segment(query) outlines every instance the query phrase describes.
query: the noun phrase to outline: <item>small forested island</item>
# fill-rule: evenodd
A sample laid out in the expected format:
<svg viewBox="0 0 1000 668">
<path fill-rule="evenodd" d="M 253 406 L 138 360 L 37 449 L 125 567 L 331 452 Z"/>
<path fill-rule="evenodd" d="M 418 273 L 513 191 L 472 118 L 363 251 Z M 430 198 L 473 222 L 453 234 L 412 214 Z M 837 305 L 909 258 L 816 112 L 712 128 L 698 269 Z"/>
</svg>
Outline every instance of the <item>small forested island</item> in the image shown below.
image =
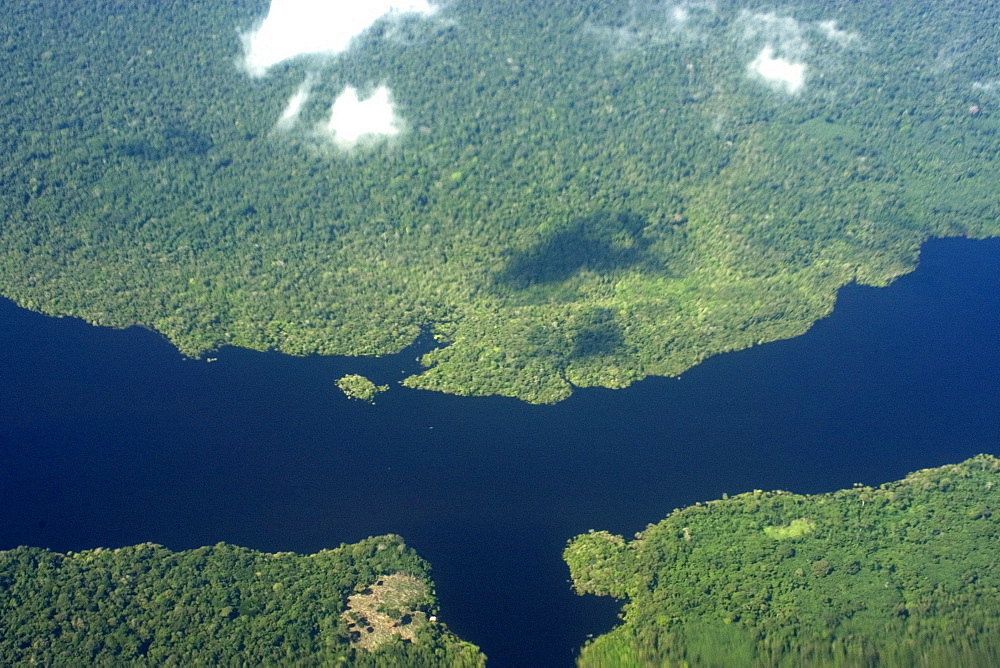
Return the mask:
<svg viewBox="0 0 1000 668">
<path fill-rule="evenodd" d="M 362 666 L 483 666 L 485 658 L 476 647 L 457 638 L 436 618 L 437 606 L 427 564 L 396 535 L 384 535 L 310 555 L 270 554 L 226 544 L 176 552 L 154 544 L 62 554 L 28 546 L 0 552 L 0 665 L 282 665 L 311 666 L 348 664 Z"/>
<path fill-rule="evenodd" d="M 349 374 L 338 379 L 336 383 L 339 389 L 349 398 L 358 400 L 373 404 L 377 395 L 389 389 L 387 385 L 377 385 L 372 381 L 364 376 L 356 374 Z"/>
<path fill-rule="evenodd" d="M 506 395 L 537 403 L 558 402 L 580 386 L 624 387 L 645 376 L 674 376 L 712 355 L 800 334 L 831 311 L 839 288 L 849 282 L 882 287 L 915 267 L 924 240 L 944 236 L 986 237 L 1000 233 L 1000 65 L 996 57 L 1000 5 L 992 0 L 859 2 L 841 0 L 761 6 L 734 0 L 575 0 L 406 3 L 419 11 L 392 11 L 400 3 L 370 1 L 372 22 L 335 35 L 344 24 L 325 1 L 292 3 L 265 21 L 282 2 L 63 2 L 8 0 L 0 4 L 0 40 L 5 58 L 0 114 L 0 294 L 31 310 L 77 316 L 99 325 L 153 327 L 191 357 L 227 345 L 297 354 L 381 355 L 399 351 L 428 329 L 437 339 L 407 386 L 468 395 Z M 317 46 L 320 25 L 340 41 Z"/>
<path fill-rule="evenodd" d="M 756 491 L 676 510 L 629 541 L 601 530 L 573 538 L 564 553 L 576 591 L 627 599 L 621 626 L 585 645 L 579 658 L 580 666 L 926 666 L 1000 666 L 1000 518 L 993 509 L 1000 505 L 1000 459 L 981 454 L 962 463 L 915 472 L 904 479 L 874 488 L 859 485 L 833 493 L 805 496 L 784 492 Z"/>
</svg>

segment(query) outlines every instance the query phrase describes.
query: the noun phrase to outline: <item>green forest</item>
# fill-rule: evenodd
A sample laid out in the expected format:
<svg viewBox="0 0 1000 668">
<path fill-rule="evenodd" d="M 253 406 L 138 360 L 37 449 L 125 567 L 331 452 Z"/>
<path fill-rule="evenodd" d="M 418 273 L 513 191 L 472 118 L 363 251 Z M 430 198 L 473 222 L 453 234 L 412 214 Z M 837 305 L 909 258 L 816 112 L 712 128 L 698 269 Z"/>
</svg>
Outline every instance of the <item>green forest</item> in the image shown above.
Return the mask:
<svg viewBox="0 0 1000 668">
<path fill-rule="evenodd" d="M 467 395 L 506 395 L 537 403 L 559 402 L 580 386 L 624 387 L 644 377 L 676 375 L 714 354 L 799 335 L 832 310 L 838 289 L 849 282 L 882 287 L 914 267 L 928 237 L 997 235 L 1000 182 L 1000 65 L 995 57 L 1000 6 L 987 0 L 873 3 L 838 0 L 751 11 L 741 2 L 452 0 L 431 16 L 375 25 L 335 58 L 290 60 L 257 79 L 240 69 L 241 36 L 267 13 L 266 0 L 78 3 L 10 0 L 0 5 L 0 43 L 5 61 L 0 114 L 0 293 L 26 308 L 114 327 L 138 325 L 156 329 L 192 358 L 225 345 L 295 354 L 380 355 L 397 352 L 428 330 L 437 342 L 406 386 Z M 339 151 L 308 132 L 277 128 L 282 108 L 306 79 L 314 92 L 300 113 L 304 129 L 324 121 L 331 100 L 349 85 L 365 93 L 387 85 L 407 127 L 391 140 Z M 765 53 L 806 68 L 804 82 L 795 90 L 748 70 Z"/>
<path fill-rule="evenodd" d="M 997 566 L 1000 526 L 993 512 L 1000 489 L 1000 459 L 981 454 L 962 463 L 920 471 L 876 488 L 859 485 L 837 492 L 807 496 L 758 490 L 673 511 L 666 519 L 641 531 L 630 541 L 600 530 L 574 537 L 564 552 L 576 592 L 626 598 L 621 625 L 585 645 L 578 662 L 580 666 L 897 666 L 920 667 L 1000 665 L 1000 571 Z"/>
<path fill-rule="evenodd" d="M 482 666 L 485 658 L 476 647 L 455 637 L 436 617 L 438 613 L 428 565 L 395 535 L 372 538 L 309 555 L 269 554 L 226 544 L 176 552 L 154 544 L 62 554 L 38 548 L 21 547 L 0 553 L 0 665 L 70 666 L 74 665 L 243 666 L 275 665 L 324 666 L 347 664 L 361 666 Z"/>
<path fill-rule="evenodd" d="M 993 509 L 1000 485 L 1000 458 L 982 454 L 959 464 L 924 470 L 876 488 L 863 486 L 817 495 L 754 491 L 676 510 L 629 541 L 604 531 L 592 531 L 572 539 L 564 553 L 576 592 L 626 599 L 620 625 L 584 645 L 578 660 L 580 666 L 994 666 L 1000 663 L 1000 585 L 996 547 L 1000 531 Z M 150 664 L 161 665 L 241 665 L 482 666 L 486 659 L 476 647 L 455 637 L 440 620 L 428 565 L 398 537 L 389 534 L 310 555 L 270 554 L 225 544 L 176 552 L 154 544 L 62 554 L 26 546 L 0 552 L 0 665 Z"/>
</svg>

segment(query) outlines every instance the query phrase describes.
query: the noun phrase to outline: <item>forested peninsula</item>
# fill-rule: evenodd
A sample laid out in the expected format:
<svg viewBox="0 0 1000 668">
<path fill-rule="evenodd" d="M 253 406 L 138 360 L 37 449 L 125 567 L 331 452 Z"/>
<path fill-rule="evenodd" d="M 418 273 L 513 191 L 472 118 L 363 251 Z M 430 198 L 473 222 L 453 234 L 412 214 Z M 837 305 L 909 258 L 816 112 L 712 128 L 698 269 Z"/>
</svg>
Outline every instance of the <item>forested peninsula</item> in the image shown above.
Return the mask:
<svg viewBox="0 0 1000 668">
<path fill-rule="evenodd" d="M 425 330 L 438 342 L 405 385 L 459 394 L 512 396 L 539 403 L 560 401 L 579 386 L 623 387 L 648 375 L 673 376 L 712 355 L 800 334 L 832 310 L 838 289 L 849 282 L 883 286 L 915 267 L 923 241 L 938 236 L 986 237 L 1000 233 L 1000 66 L 996 58 L 1000 5 L 986 0 L 748 4 L 740 1 L 448 0 L 429 14 L 378 20 L 335 56 L 288 59 L 259 76 L 241 66 L 248 33 L 268 14 L 268 2 L 61 2 L 10 0 L 0 5 L 4 76 L 0 105 L 0 291 L 26 308 L 116 327 L 138 324 L 158 330 L 190 357 L 227 345 L 297 354 L 377 355 L 398 352 Z M 328 130 L 343 93 L 393 104 L 393 135 L 347 146 Z"/>
<path fill-rule="evenodd" d="M 397 536 L 387 535 L 306 556 L 287 553 L 270 554 L 225 544 L 177 552 L 153 544 L 61 554 L 38 548 L 21 547 L 0 552 L 0 665 L 276 665 L 319 666 L 324 665 L 462 667 L 483 666 L 485 658 L 476 647 L 457 638 L 436 618 L 437 606 L 427 564 Z"/>
<path fill-rule="evenodd" d="M 981 454 L 962 463 L 915 472 L 904 479 L 873 488 L 860 485 L 832 493 L 806 496 L 784 492 L 754 491 L 677 510 L 630 541 L 599 530 L 574 538 L 565 551 L 576 591 L 627 599 L 621 626 L 587 644 L 578 660 L 580 666 L 877 666 L 1000 666 L 1000 569 L 997 562 L 1000 527 L 995 510 L 1000 489 L 1000 459 Z"/>
</svg>

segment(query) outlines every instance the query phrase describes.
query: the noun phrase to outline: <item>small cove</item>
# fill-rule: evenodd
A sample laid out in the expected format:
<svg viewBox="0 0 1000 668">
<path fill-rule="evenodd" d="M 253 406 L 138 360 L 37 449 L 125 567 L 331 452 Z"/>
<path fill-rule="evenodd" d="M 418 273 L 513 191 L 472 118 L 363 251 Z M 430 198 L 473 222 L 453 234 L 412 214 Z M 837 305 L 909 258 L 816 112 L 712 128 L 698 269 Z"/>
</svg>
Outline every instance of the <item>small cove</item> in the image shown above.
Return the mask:
<svg viewBox="0 0 1000 668">
<path fill-rule="evenodd" d="M 413 350 L 382 359 L 300 358 L 236 349 L 221 349 L 212 364 L 184 359 L 159 335 L 139 328 L 116 331 L 30 313 L 0 299 L 0 456 L 0 550 L 26 543 L 62 551 L 153 541 L 177 550 L 224 541 L 268 551 L 310 552 L 381 533 L 399 533 L 433 565 L 444 621 L 465 638 L 480 645 L 495 665 L 567 665 L 587 633 L 601 633 L 615 622 L 618 603 L 573 596 L 559 555 L 567 539 L 592 527 L 630 535 L 682 505 L 758 488 L 810 493 L 897 479 L 912 470 L 961 460 L 979 452 L 998 453 L 1000 352 L 1000 240 L 973 241 L 950 239 L 926 244 L 919 269 L 885 289 L 846 286 L 833 313 L 804 336 L 713 358 L 676 379 L 650 379 L 622 391 L 584 390 L 557 406 L 532 406 L 502 398 L 460 398 L 393 387 L 372 406 L 346 400 L 333 383 L 343 373 L 358 372 L 391 384 L 415 365 Z"/>
</svg>

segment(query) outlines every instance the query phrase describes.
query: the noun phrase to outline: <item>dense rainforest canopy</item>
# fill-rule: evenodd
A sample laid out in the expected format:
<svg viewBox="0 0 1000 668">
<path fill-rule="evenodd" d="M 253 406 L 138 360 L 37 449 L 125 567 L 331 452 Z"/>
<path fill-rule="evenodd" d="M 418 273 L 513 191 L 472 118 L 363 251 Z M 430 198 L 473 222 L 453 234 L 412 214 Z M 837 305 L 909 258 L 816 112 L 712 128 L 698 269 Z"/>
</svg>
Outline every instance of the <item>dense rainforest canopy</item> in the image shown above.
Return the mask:
<svg viewBox="0 0 1000 668">
<path fill-rule="evenodd" d="M 585 646 L 578 663 L 585 666 L 684 665 L 778 666 L 829 665 L 864 666 L 1000 666 L 1000 572 L 997 562 L 1000 525 L 994 511 L 1000 491 L 1000 460 L 982 454 L 963 463 L 915 472 L 902 480 L 873 488 L 860 485 L 833 493 L 805 496 L 783 492 L 754 492 L 679 509 L 629 542 L 601 530 L 572 539 L 564 554 L 577 592 L 627 598 L 623 624 Z"/>
<path fill-rule="evenodd" d="M 437 611 L 428 565 L 396 536 L 377 537 L 311 555 L 269 554 L 225 544 L 177 552 L 153 544 L 61 554 L 38 548 L 21 547 L 0 553 L 0 664 L 11 665 L 284 665 L 311 666 L 349 664 L 363 666 L 482 666 L 485 659 L 475 646 L 459 640 L 434 618 Z"/>
<path fill-rule="evenodd" d="M 447 0 L 429 14 L 395 14 L 373 24 L 334 56 L 292 58 L 255 72 L 245 61 L 248 35 L 269 12 L 266 1 L 60 2 L 9 0 L 0 5 L 0 42 L 5 60 L 0 116 L 0 293 L 31 309 L 118 327 L 139 324 L 157 329 L 192 357 L 225 344 L 303 354 L 375 355 L 398 351 L 428 328 L 439 342 L 408 386 L 462 394 L 503 394 L 534 402 L 557 402 L 578 386 L 622 387 L 648 375 L 675 375 L 713 354 L 799 334 L 831 311 L 838 288 L 851 281 L 883 286 L 915 266 L 921 244 L 930 236 L 989 236 L 1000 232 L 1000 65 L 996 58 L 1000 5 L 986 0 L 757 4 L 731 1 Z M 383 135 L 331 135 L 331 127 L 365 100 L 394 105 Z"/>
</svg>

